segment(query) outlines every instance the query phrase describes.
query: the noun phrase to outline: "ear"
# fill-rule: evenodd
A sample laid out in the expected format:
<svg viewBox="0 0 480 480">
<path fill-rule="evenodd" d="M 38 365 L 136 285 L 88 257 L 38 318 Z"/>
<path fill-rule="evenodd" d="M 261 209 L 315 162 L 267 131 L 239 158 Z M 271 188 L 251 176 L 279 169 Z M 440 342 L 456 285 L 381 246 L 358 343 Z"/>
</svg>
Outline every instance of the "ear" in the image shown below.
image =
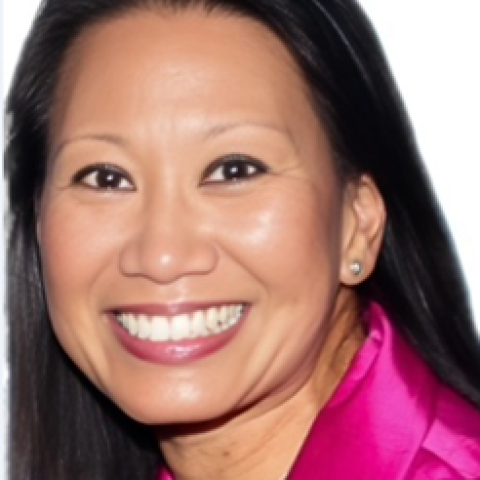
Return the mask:
<svg viewBox="0 0 480 480">
<path fill-rule="evenodd" d="M 349 183 L 344 191 L 344 208 L 342 238 L 342 250 L 340 270 L 340 280 L 343 285 L 352 286 L 360 283 L 368 277 L 374 269 L 381 246 L 385 227 L 386 215 L 383 199 L 373 179 L 367 175 L 363 175 L 358 179 Z"/>
</svg>

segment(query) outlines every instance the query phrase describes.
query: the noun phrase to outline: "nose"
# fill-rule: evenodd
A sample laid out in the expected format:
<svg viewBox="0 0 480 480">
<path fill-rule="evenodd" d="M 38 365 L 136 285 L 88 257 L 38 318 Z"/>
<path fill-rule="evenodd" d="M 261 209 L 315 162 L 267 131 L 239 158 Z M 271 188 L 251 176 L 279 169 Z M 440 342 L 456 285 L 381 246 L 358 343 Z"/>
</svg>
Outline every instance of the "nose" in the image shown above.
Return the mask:
<svg viewBox="0 0 480 480">
<path fill-rule="evenodd" d="M 185 276 L 206 275 L 214 270 L 218 261 L 218 252 L 202 215 L 179 200 L 170 202 L 151 201 L 143 207 L 132 223 L 133 229 L 129 233 L 120 253 L 119 262 L 120 271 L 126 276 L 133 277 L 143 277 L 160 284 L 169 284 Z"/>
</svg>

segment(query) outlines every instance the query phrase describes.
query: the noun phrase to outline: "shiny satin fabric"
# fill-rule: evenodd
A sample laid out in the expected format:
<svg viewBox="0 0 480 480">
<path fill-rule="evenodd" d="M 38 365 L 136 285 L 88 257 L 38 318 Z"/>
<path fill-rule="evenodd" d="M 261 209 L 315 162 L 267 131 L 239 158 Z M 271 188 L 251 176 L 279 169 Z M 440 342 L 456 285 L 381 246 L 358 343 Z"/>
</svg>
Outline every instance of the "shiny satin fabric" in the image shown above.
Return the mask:
<svg viewBox="0 0 480 480">
<path fill-rule="evenodd" d="M 480 412 L 438 381 L 416 352 L 396 333 L 382 308 L 372 303 L 365 317 L 368 336 L 334 395 L 318 415 L 288 476 L 288 480 L 351 480 L 480 480 Z M 175 480 L 165 469 L 159 473 L 158 480 Z"/>
</svg>

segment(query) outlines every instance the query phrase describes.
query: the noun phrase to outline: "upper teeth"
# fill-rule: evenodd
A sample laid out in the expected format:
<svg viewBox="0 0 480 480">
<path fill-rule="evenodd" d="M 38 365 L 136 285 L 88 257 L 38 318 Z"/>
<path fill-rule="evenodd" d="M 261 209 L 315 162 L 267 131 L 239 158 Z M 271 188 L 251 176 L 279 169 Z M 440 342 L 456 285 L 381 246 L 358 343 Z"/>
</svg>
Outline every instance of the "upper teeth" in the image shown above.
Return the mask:
<svg viewBox="0 0 480 480">
<path fill-rule="evenodd" d="M 160 316 L 151 316 L 143 314 L 124 313 L 120 312 L 116 314 L 117 322 L 131 335 L 143 339 L 154 341 L 178 341 L 190 338 L 192 339 L 197 337 L 208 336 L 222 332 L 234 326 L 239 320 L 243 313 L 243 305 L 225 305 L 220 307 L 212 307 L 206 310 L 199 310 L 189 314 L 180 314 L 172 317 Z"/>
</svg>

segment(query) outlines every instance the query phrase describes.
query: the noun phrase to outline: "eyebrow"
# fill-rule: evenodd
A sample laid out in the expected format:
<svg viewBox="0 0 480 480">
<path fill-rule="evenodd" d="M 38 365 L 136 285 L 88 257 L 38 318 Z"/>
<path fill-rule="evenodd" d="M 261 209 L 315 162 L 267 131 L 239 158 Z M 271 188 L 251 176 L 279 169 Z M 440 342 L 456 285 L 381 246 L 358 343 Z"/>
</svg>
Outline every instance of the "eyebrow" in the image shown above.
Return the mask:
<svg viewBox="0 0 480 480">
<path fill-rule="evenodd" d="M 258 121 L 250 121 L 230 122 L 214 125 L 206 130 L 204 134 L 205 139 L 212 137 L 218 136 L 227 132 L 238 129 L 254 127 L 269 130 L 288 138 L 291 143 L 297 148 L 295 140 L 291 131 L 290 130 L 271 123 Z"/>
<path fill-rule="evenodd" d="M 287 129 L 271 123 L 256 121 L 239 121 L 237 122 L 231 122 L 216 124 L 206 129 L 202 135 L 204 140 L 221 135 L 230 131 L 246 128 L 258 128 L 268 130 L 286 137 L 298 152 L 298 146 L 292 133 Z M 107 143 L 119 147 L 126 148 L 127 144 L 126 140 L 122 136 L 106 133 L 104 134 L 87 134 L 67 139 L 59 143 L 53 150 L 50 156 L 50 160 L 55 160 L 66 147 L 74 143 L 82 141 L 90 141 L 92 140 Z"/>
<path fill-rule="evenodd" d="M 55 160 L 65 148 L 71 144 L 78 142 L 87 140 L 92 141 L 90 140 L 98 141 L 111 144 L 120 147 L 125 147 L 126 143 L 124 139 L 120 136 L 109 134 L 87 134 L 79 136 L 73 138 L 67 139 L 61 142 L 55 147 L 50 155 L 50 160 Z"/>
</svg>

